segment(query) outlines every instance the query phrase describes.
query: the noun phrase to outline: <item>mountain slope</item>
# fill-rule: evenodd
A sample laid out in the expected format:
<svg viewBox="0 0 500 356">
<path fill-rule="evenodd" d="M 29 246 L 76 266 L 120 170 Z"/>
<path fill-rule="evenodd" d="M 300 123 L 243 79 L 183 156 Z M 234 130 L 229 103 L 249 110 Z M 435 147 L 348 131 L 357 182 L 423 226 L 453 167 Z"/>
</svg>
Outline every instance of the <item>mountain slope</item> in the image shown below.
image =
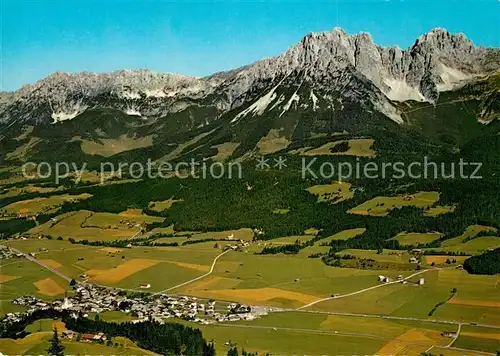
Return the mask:
<svg viewBox="0 0 500 356">
<path fill-rule="evenodd" d="M 31 156 L 49 158 L 55 147 L 65 148 L 66 156 L 77 155 L 82 159 L 89 156 L 98 156 L 102 146 L 113 144 L 123 148 L 102 154 L 116 158 L 124 151 L 156 159 L 167 156 L 181 145 L 204 134 L 192 144 L 199 147 L 195 153 L 201 157 L 210 157 L 217 153 L 215 146 L 229 142 L 237 146 L 231 154 L 236 157 L 255 152 L 266 154 L 303 145 L 305 140 L 341 134 L 355 136 L 383 136 L 392 132 L 403 135 L 410 128 L 425 136 L 429 133 L 441 144 L 453 145 L 465 142 L 467 134 L 465 129 L 458 132 L 452 127 L 465 116 L 472 133 L 481 131 L 481 123 L 490 122 L 498 117 L 498 70 L 500 66 L 500 49 L 476 47 L 461 34 L 452 34 L 438 28 L 418 38 L 413 46 L 404 51 L 396 47 L 386 48 L 375 45 L 368 34 L 349 35 L 337 27 L 331 32 L 311 33 L 280 56 L 262 60 L 244 67 L 202 78 L 155 73 L 146 70 L 113 72 L 104 74 L 86 73 L 73 74 L 57 73 L 13 93 L 0 93 L 0 145 L 4 159 L 21 160 Z M 468 102 L 473 110 L 458 112 Z M 445 101 L 451 110 L 440 110 Z M 439 135 L 433 135 L 432 126 L 437 126 Z M 454 112 L 454 117 L 445 118 L 448 112 Z M 175 156 L 183 156 L 181 150 Z M 15 154 L 16 150 L 25 154 Z"/>
</svg>

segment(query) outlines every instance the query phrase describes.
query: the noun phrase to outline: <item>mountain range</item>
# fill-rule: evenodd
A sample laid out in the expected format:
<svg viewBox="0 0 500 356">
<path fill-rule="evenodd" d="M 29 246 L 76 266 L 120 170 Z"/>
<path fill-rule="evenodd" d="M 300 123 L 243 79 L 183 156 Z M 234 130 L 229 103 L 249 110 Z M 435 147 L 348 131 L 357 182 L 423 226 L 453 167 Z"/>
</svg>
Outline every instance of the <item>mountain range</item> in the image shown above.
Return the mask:
<svg viewBox="0 0 500 356">
<path fill-rule="evenodd" d="M 0 146 L 6 160 L 23 160 L 30 156 L 49 157 L 55 147 L 84 156 L 116 156 L 128 151 L 142 152 L 159 158 L 193 151 L 176 152 L 181 144 L 187 142 L 203 148 L 195 150 L 199 156 L 212 157 L 221 144 L 229 144 L 229 157 L 238 157 L 257 152 L 268 154 L 291 148 L 303 147 L 309 139 L 342 135 L 360 137 L 384 135 L 388 132 L 407 132 L 433 138 L 441 145 L 456 146 L 498 118 L 500 49 L 477 47 L 462 34 L 451 34 L 443 29 L 435 29 L 419 37 L 412 46 L 404 50 L 397 47 L 382 47 L 374 44 L 369 33 L 350 35 L 338 27 L 329 32 L 311 33 L 279 56 L 261 60 L 246 66 L 200 78 L 175 74 L 156 73 L 148 70 L 124 70 L 101 74 L 85 72 L 76 74 L 57 72 L 33 84 L 26 85 L 14 92 L 0 92 Z M 100 154 L 97 146 L 105 146 L 110 143 L 121 148 Z"/>
</svg>

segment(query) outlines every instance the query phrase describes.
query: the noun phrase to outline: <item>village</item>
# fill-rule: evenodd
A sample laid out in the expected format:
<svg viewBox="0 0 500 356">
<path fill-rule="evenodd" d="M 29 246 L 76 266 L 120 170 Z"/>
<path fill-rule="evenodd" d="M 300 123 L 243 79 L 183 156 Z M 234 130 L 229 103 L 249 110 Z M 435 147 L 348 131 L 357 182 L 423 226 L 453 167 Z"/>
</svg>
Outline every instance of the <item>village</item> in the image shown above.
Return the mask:
<svg viewBox="0 0 500 356">
<path fill-rule="evenodd" d="M 167 319 L 176 318 L 203 324 L 210 324 L 255 319 L 267 314 L 273 308 L 253 307 L 236 303 L 223 302 L 212 300 L 204 300 L 193 297 L 162 294 L 153 295 L 139 292 L 128 292 L 120 290 L 111 290 L 103 287 L 82 283 L 73 286 L 74 295 L 52 301 L 44 301 L 34 296 L 28 295 L 13 300 L 13 304 L 25 307 L 26 311 L 19 313 L 8 313 L 1 323 L 12 323 L 19 322 L 23 316 L 28 315 L 38 310 L 44 310 L 53 309 L 59 311 L 69 311 L 74 318 L 83 317 L 90 318 L 101 313 L 116 311 L 122 312 L 130 316 L 129 322 L 138 323 L 151 320 L 163 324 Z M 100 341 L 104 335 L 85 335 L 81 337 L 81 341 Z M 65 332 L 62 336 L 70 339 L 76 336 L 71 332 Z"/>
</svg>

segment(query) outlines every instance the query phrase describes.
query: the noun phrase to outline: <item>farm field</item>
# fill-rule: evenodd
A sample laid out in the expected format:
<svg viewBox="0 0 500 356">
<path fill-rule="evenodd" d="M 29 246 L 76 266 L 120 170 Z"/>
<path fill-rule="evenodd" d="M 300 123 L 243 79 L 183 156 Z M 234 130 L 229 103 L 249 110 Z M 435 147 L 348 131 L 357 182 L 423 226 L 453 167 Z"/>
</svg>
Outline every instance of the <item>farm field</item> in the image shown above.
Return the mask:
<svg viewBox="0 0 500 356">
<path fill-rule="evenodd" d="M 465 271 L 457 270 L 430 271 L 414 278 L 423 277 L 425 281 L 424 286 L 395 284 L 381 287 L 361 294 L 335 300 L 329 300 L 312 306 L 311 310 L 361 313 L 372 314 L 384 314 L 398 316 L 411 316 L 421 318 L 429 318 L 428 313 L 439 303 L 445 302 L 437 308 L 432 317 L 437 319 L 473 322 L 483 322 L 487 319 L 493 321 L 493 325 L 500 325 L 498 321 L 494 322 L 500 312 L 500 307 L 492 308 L 490 302 L 497 301 L 499 288 L 498 283 L 498 277 L 492 276 L 480 276 L 468 275 Z M 479 305 L 471 305 L 473 301 L 468 301 L 468 305 L 453 303 L 454 298 L 445 303 L 450 297 L 452 288 L 458 289 L 455 298 L 469 300 L 478 300 L 478 290 L 481 290 Z"/>
<path fill-rule="evenodd" d="M 348 213 L 361 215 L 382 216 L 388 215 L 391 210 L 405 206 L 413 206 L 421 208 L 429 207 L 439 200 L 439 192 L 420 192 L 413 195 L 401 195 L 390 197 L 377 197 L 363 203 L 349 210 Z"/>
<path fill-rule="evenodd" d="M 432 242 L 440 238 L 441 234 L 439 233 L 409 233 L 403 232 L 405 233 L 401 233 L 393 238 L 398 241 L 402 246 L 412 245 L 425 244 Z"/>
<path fill-rule="evenodd" d="M 163 218 L 153 217 L 142 214 L 140 211 L 131 209 L 118 214 L 95 212 L 83 210 L 75 212 L 65 213 L 41 225 L 35 227 L 26 232 L 26 235 L 45 235 L 55 237 L 72 238 L 76 240 L 103 241 L 109 241 L 127 239 L 139 232 L 142 224 L 163 221 Z"/>
<path fill-rule="evenodd" d="M 377 250 L 366 250 L 352 249 L 347 249 L 337 254 L 341 256 L 348 255 L 354 256 L 358 258 L 367 258 L 372 259 L 378 262 L 382 262 L 403 264 L 407 264 L 411 256 L 407 251 L 399 250 L 395 250 L 383 249 L 379 254 Z M 415 268 L 414 264 L 411 269 Z"/>
<path fill-rule="evenodd" d="M 156 355 L 155 353 L 139 348 L 130 340 L 118 337 L 113 339 L 113 342 L 117 342 L 119 347 L 101 345 L 96 343 L 89 343 L 64 340 L 62 342 L 65 347 L 65 353 L 69 355 L 102 355 L 125 354 L 130 355 L 134 354 L 141 355 Z M 33 333 L 22 339 L 0 339 L 0 348 L 2 352 L 8 355 L 39 355 L 46 354 L 46 350 L 49 346 L 49 341 L 54 333 L 51 331 L 42 331 Z M 47 321 L 46 324 L 49 325 L 51 321 Z"/>
<path fill-rule="evenodd" d="M 471 326 L 467 325 L 463 327 L 459 337 L 453 346 L 467 348 L 473 348 L 481 351 L 493 353 L 497 352 L 500 346 L 500 331 L 491 329 Z"/>
<path fill-rule="evenodd" d="M 49 187 L 39 186 L 30 184 L 23 187 L 14 187 L 2 189 L 0 186 L 0 198 L 5 198 L 12 197 L 35 192 L 42 193 L 47 193 L 64 190 L 65 188 L 61 186 L 56 188 L 54 187 Z"/>
<path fill-rule="evenodd" d="M 0 299 L 4 301 L 11 300 L 23 295 L 28 294 L 34 295 L 42 299 L 50 300 L 59 297 L 63 296 L 65 292 L 70 290 L 68 282 L 49 271 L 36 264 L 25 259 L 14 260 L 9 260 L 0 264 L 0 274 L 2 277 L 2 281 L 0 284 Z"/>
<path fill-rule="evenodd" d="M 280 307 L 298 307 L 313 301 L 338 293 L 350 292 L 375 285 L 377 281 L 378 271 L 328 267 L 319 260 L 307 258 L 307 255 L 288 256 L 284 255 L 253 255 L 242 252 L 232 252 L 223 256 L 217 263 L 213 274 L 209 277 L 174 291 L 206 298 L 212 298 L 226 300 L 236 300 L 250 304 L 270 305 Z M 394 277 L 399 273 L 393 271 Z"/>
<path fill-rule="evenodd" d="M 172 198 L 169 199 L 161 201 L 152 201 L 148 204 L 149 209 L 159 212 L 166 210 L 168 210 L 174 203 L 178 203 L 183 201 L 182 199 L 180 200 L 176 200 Z"/>
<path fill-rule="evenodd" d="M 456 207 L 455 205 L 446 206 L 442 206 L 438 205 L 439 206 L 431 207 L 427 208 L 424 213 L 426 216 L 435 217 L 437 216 L 455 211 Z"/>
<path fill-rule="evenodd" d="M 301 155 L 308 156 L 335 155 L 345 155 L 363 157 L 372 157 L 376 155 L 376 152 L 372 148 L 374 141 L 373 139 L 353 139 L 347 140 L 348 146 L 348 150 L 344 152 L 332 152 L 332 148 L 333 148 L 338 144 L 340 144 L 347 141 L 344 140 L 329 142 L 322 146 L 300 153 Z"/>
<path fill-rule="evenodd" d="M 54 213 L 65 203 L 69 202 L 70 203 L 89 198 L 93 195 L 86 193 L 76 195 L 65 194 L 61 195 L 55 195 L 48 197 L 36 198 L 14 202 L 0 209 L 0 214 L 3 214 L 11 216 L 16 216 L 20 215 L 24 216 L 35 215 L 41 213 Z"/>
<path fill-rule="evenodd" d="M 8 241 L 7 244 L 26 253 L 35 252 L 37 258 L 48 265 L 55 266 L 57 270 L 77 280 L 81 280 L 81 275 L 88 275 L 91 282 L 121 288 L 138 289 L 141 283 L 151 283 L 151 291 L 159 291 L 199 276 L 207 272 L 213 260 L 222 250 L 212 248 L 202 250 L 173 247 L 138 247 L 122 249 L 79 245 L 73 245 L 66 241 L 30 239 L 23 241 Z M 48 251 L 39 251 L 41 245 Z M 6 283 L 16 283 L 15 280 Z M 51 272 L 45 271 L 49 276 Z M 13 273 L 5 273 L 10 276 Z"/>
<path fill-rule="evenodd" d="M 451 261 L 456 260 L 458 264 L 459 263 L 463 263 L 469 256 L 462 256 L 432 255 L 427 255 L 423 257 L 423 261 L 425 265 L 431 265 L 434 263 L 435 266 L 445 266 L 447 265 L 446 261 Z"/>
<path fill-rule="evenodd" d="M 271 353 L 274 355 L 295 355 L 299 354 L 318 355 L 329 355 L 359 353 L 360 354 L 373 354 L 383 345 L 384 341 L 376 339 L 366 338 L 361 339 L 357 337 L 333 335 L 332 333 L 324 334 L 320 332 L 301 332 L 268 328 L 254 328 L 218 325 L 205 326 L 196 324 L 206 338 L 214 340 L 217 354 L 225 355 L 230 348 L 223 343 L 230 341 L 235 344 L 240 348 L 245 348 L 246 351 L 262 354 Z"/>
<path fill-rule="evenodd" d="M 310 193 L 318 197 L 317 202 L 328 202 L 334 204 L 350 199 L 354 196 L 354 192 L 351 188 L 351 184 L 344 182 L 335 182 L 325 185 L 316 185 L 311 187 L 307 189 Z"/>
<path fill-rule="evenodd" d="M 457 246 L 461 243 L 463 243 L 465 239 L 468 239 L 473 238 L 479 234 L 480 232 L 487 231 L 495 231 L 497 230 L 493 227 L 489 226 L 477 225 L 472 225 L 468 227 L 467 228 L 462 235 L 443 241 L 441 244 L 442 247 L 450 247 Z"/>
<path fill-rule="evenodd" d="M 454 245 L 449 245 L 445 247 L 439 249 L 439 250 L 453 252 L 461 252 L 474 255 L 479 254 L 486 252 L 491 249 L 495 249 L 500 247 L 500 237 L 491 236 L 484 236 L 475 238 L 464 243 L 457 243 Z"/>
<path fill-rule="evenodd" d="M 365 232 L 367 230 L 364 228 L 355 228 L 357 229 L 352 229 L 344 230 L 338 233 L 321 240 L 320 242 L 323 243 L 328 243 L 332 241 L 333 240 L 346 240 L 361 234 Z"/>
</svg>

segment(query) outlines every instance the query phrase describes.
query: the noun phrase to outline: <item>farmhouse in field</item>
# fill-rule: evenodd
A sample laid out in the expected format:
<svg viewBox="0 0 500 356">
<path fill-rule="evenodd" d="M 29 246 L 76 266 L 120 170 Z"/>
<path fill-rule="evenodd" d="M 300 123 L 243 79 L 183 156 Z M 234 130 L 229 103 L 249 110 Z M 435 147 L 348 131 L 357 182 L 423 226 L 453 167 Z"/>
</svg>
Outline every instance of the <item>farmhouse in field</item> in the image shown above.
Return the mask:
<svg viewBox="0 0 500 356">
<path fill-rule="evenodd" d="M 152 286 L 148 283 L 140 283 L 140 286 L 139 287 L 144 289 L 148 289 Z"/>
<path fill-rule="evenodd" d="M 457 336 L 457 333 L 455 332 L 443 332 L 442 331 L 441 336 L 446 337 L 453 338 Z"/>
<path fill-rule="evenodd" d="M 379 282 L 386 283 L 388 283 L 392 281 L 390 277 L 382 276 L 384 275 L 380 275 L 378 276 Z"/>
</svg>

